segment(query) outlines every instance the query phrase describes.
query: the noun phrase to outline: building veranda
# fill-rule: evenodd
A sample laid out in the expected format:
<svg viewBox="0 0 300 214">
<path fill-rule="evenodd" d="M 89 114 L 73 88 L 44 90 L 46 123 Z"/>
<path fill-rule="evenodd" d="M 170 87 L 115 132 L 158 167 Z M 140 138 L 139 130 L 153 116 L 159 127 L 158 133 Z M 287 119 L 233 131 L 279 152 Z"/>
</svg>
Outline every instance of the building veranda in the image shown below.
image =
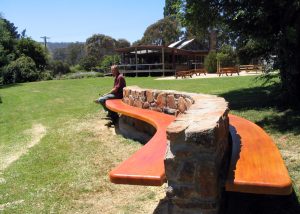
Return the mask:
<svg viewBox="0 0 300 214">
<path fill-rule="evenodd" d="M 126 76 L 139 76 L 156 75 L 154 76 L 163 75 L 174 75 L 176 72 L 181 71 L 203 68 L 204 58 L 209 53 L 208 49 L 204 49 L 200 50 L 194 39 L 189 40 L 181 40 L 173 43 L 167 46 L 147 45 L 133 46 L 124 48 L 116 49 L 116 52 L 120 55 L 121 61 L 119 67 L 121 72 Z"/>
</svg>

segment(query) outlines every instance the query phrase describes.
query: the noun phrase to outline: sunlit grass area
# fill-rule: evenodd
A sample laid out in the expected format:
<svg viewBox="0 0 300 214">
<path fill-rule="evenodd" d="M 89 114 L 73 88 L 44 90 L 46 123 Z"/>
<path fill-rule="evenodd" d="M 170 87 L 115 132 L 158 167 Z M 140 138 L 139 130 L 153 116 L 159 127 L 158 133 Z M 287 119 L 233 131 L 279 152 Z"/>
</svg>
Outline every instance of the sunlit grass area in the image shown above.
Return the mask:
<svg viewBox="0 0 300 214">
<path fill-rule="evenodd" d="M 105 126 L 105 115 L 99 105 L 94 104 L 93 100 L 111 89 L 113 82 L 113 78 L 94 78 L 90 79 L 50 81 L 11 85 L 0 88 L 0 94 L 2 101 L 0 105 L 0 212 L 11 213 L 152 213 L 158 203 L 164 196 L 164 187 L 151 187 L 116 185 L 110 183 L 108 177 L 109 171 L 141 146 L 138 142 L 131 141 L 115 134 L 114 130 Z M 300 197 L 300 112 L 290 109 L 284 109 L 278 108 L 276 103 L 277 89 L 274 84 L 262 85 L 263 80 L 252 77 L 238 77 L 207 79 L 163 80 L 145 77 L 146 78 L 127 78 L 127 85 L 137 85 L 144 88 L 150 88 L 174 90 L 190 92 L 215 94 L 224 97 L 229 103 L 232 113 L 242 116 L 262 126 L 275 141 L 281 152 L 293 181 L 295 193 Z"/>
</svg>

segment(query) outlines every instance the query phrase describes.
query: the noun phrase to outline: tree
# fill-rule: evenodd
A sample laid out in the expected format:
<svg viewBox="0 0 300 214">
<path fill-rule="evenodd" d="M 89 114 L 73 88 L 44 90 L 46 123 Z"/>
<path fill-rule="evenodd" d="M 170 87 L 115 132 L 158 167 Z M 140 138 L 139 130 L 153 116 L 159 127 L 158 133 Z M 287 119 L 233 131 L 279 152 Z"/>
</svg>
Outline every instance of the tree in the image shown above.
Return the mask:
<svg viewBox="0 0 300 214">
<path fill-rule="evenodd" d="M 116 46 L 116 40 L 109 36 L 108 36 L 101 34 L 96 34 L 91 37 L 87 39 L 85 44 L 86 52 L 87 56 L 92 57 L 95 59 L 96 59 L 96 64 L 101 60 L 104 55 L 110 55 L 114 54 L 114 50 Z"/>
<path fill-rule="evenodd" d="M 0 18 L 0 68 L 8 64 L 16 58 L 15 48 L 16 40 L 13 36 L 11 32 L 11 29 L 8 28 L 12 27 L 7 25 L 7 21 L 4 20 L 6 19 Z"/>
<path fill-rule="evenodd" d="M 48 63 L 47 62 L 47 55 L 45 50 L 42 46 L 42 45 L 29 38 L 20 38 L 22 39 L 18 40 L 17 47 L 18 53 L 20 56 L 23 55 L 27 56 L 33 59 L 38 69 L 43 70 Z"/>
<path fill-rule="evenodd" d="M 142 41 L 141 40 L 137 40 L 133 42 L 132 45 L 133 46 L 138 46 L 142 44 Z"/>
<path fill-rule="evenodd" d="M 85 55 L 84 45 L 83 43 L 75 42 L 77 43 L 72 43 L 68 46 L 66 51 L 67 53 L 66 57 L 66 61 L 68 64 L 73 65 L 78 64 L 81 58 Z"/>
<path fill-rule="evenodd" d="M 130 46 L 130 42 L 125 39 L 118 39 L 116 43 L 116 48 L 122 48 L 129 47 Z"/>
<path fill-rule="evenodd" d="M 56 61 L 66 61 L 67 57 L 67 48 L 58 48 L 54 49 L 52 56 L 53 60 Z"/>
<path fill-rule="evenodd" d="M 2 83 L 6 84 L 18 82 L 36 81 L 40 78 L 41 74 L 47 64 L 47 53 L 40 44 L 29 38 L 24 38 L 19 35 L 17 31 L 17 27 L 12 23 L 0 16 L 0 78 Z"/>
<path fill-rule="evenodd" d="M 58 48 L 54 49 L 53 54 L 53 60 L 57 60 L 65 62 L 69 64 L 69 65 L 73 65 L 78 64 L 80 60 L 84 57 L 85 53 L 84 47 L 84 43 L 81 43 L 77 42 L 75 43 L 71 43 L 66 47 L 62 48 Z"/>
<path fill-rule="evenodd" d="M 179 12 L 180 6 L 179 8 L 180 4 L 180 0 L 165 0 L 164 15 L 164 17 L 175 15 L 177 15 Z"/>
<path fill-rule="evenodd" d="M 164 18 L 149 26 L 144 33 L 142 40 L 141 38 L 141 42 L 142 44 L 153 45 L 166 45 L 178 40 L 179 40 L 179 38 L 182 34 L 181 27 L 178 20 L 173 16 L 169 16 L 165 18 Z"/>
<path fill-rule="evenodd" d="M 16 28 L 13 23 L 12 23 L 6 19 L 3 19 L 4 22 L 6 26 L 6 28 L 9 32 L 12 38 L 16 39 L 20 38 L 20 36 L 17 30 L 17 26 Z"/>
<path fill-rule="evenodd" d="M 300 104 L 300 26 L 300 0 L 294 0 L 287 1 L 249 0 L 234 1 L 226 0 L 181 0 L 181 10 L 183 13 L 185 24 L 196 31 L 205 31 L 208 29 L 212 29 L 222 24 L 226 25 L 235 36 L 239 48 L 244 47 L 243 44 L 248 44 L 248 41 L 252 41 L 254 45 L 253 50 L 258 55 L 255 57 L 262 57 L 267 58 L 271 56 L 277 56 L 276 60 L 280 70 L 281 84 L 283 97 L 287 103 Z"/>
</svg>

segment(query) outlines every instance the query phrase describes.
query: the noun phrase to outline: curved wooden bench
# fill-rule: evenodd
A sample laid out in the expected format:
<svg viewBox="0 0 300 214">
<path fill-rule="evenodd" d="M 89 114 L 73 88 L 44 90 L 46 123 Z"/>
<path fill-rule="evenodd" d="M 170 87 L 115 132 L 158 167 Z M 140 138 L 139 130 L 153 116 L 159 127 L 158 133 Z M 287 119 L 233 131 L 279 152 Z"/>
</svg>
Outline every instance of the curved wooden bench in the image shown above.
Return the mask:
<svg viewBox="0 0 300 214">
<path fill-rule="evenodd" d="M 147 122 L 156 128 L 156 132 L 149 142 L 140 149 L 117 167 L 111 171 L 109 175 L 111 182 L 118 184 L 127 184 L 142 185 L 161 186 L 165 182 L 166 178 L 165 179 L 164 159 L 167 143 L 166 129 L 169 124 L 175 120 L 175 116 L 165 114 L 153 111 L 130 106 L 124 103 L 119 99 L 115 99 L 113 100 L 107 100 L 106 105 L 110 110 Z"/>
<path fill-rule="evenodd" d="M 283 160 L 279 151 L 273 141 L 262 128 L 248 120 L 234 115 L 229 115 L 230 127 L 230 133 L 232 137 L 232 151 L 231 162 L 227 180 L 226 183 L 226 190 L 228 191 L 250 193 L 280 195 L 289 195 L 292 191 L 292 184 Z"/>
<path fill-rule="evenodd" d="M 255 124 L 243 118 L 229 114 L 230 128 L 230 132 L 232 140 L 232 153 L 230 166 L 225 187 L 227 191 L 262 194 L 283 195 L 289 195 L 292 191 L 292 186 L 291 181 L 284 163 L 278 150 L 271 138 L 267 135 L 265 131 Z M 110 172 L 110 179 L 113 183 L 122 184 L 153 185 L 157 186 L 161 185 L 165 182 L 164 159 L 166 148 L 166 128 L 176 117 L 169 115 L 149 110 L 142 109 L 130 106 L 124 103 L 119 99 L 106 101 L 106 106 L 111 110 L 146 122 L 154 126 L 158 130 L 148 143 L 129 158 L 122 163 L 115 169 Z"/>
</svg>

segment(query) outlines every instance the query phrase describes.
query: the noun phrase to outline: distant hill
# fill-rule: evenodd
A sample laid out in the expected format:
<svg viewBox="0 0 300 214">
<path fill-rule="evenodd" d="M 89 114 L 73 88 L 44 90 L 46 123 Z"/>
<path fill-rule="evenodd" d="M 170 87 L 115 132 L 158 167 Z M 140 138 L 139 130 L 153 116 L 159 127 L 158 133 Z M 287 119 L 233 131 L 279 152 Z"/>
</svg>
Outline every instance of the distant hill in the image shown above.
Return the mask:
<svg viewBox="0 0 300 214">
<path fill-rule="evenodd" d="M 68 47 L 69 45 L 73 43 L 74 42 L 48 42 L 47 44 L 48 50 L 52 53 L 53 53 L 55 49 L 64 48 Z M 42 44 L 44 44 L 43 42 Z"/>
</svg>

